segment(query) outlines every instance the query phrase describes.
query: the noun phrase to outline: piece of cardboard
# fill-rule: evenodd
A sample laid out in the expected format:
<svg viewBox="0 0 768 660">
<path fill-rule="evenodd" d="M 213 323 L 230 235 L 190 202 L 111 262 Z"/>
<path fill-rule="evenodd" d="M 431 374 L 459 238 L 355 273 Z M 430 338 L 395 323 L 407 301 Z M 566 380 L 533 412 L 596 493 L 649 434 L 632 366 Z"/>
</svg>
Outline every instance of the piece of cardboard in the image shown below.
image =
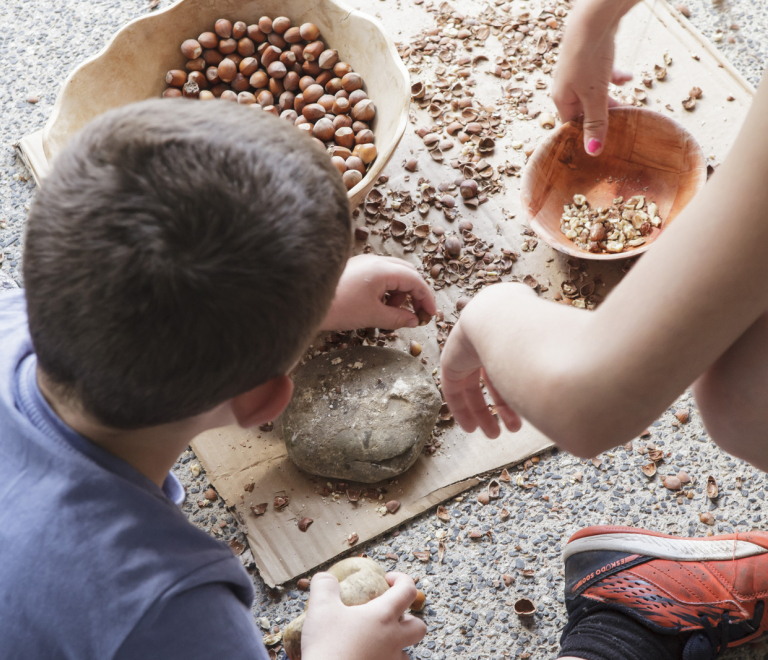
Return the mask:
<svg viewBox="0 0 768 660">
<path fill-rule="evenodd" d="M 443 447 L 433 456 L 422 456 L 414 467 L 392 484 L 383 484 L 387 491 L 382 500 L 399 499 L 402 508 L 394 515 L 379 515 L 376 502 L 349 503 L 343 493 L 337 501 L 317 495 L 328 480 L 303 474 L 287 459 L 277 425 L 271 433 L 230 428 L 213 431 L 197 438 L 192 445 L 220 494 L 243 515 L 255 561 L 267 585 L 279 584 L 304 573 L 350 549 L 345 539 L 355 532 L 362 543 L 480 482 L 476 475 L 519 462 L 551 445 L 547 439 L 527 424 L 519 434 L 505 434 L 491 441 L 480 433 L 466 434 L 454 426 L 446 432 Z M 746 114 L 754 90 L 688 22 L 661 0 L 649 0 L 636 6 L 622 24 L 618 36 L 617 65 L 633 72 L 636 80 L 627 87 L 640 86 L 643 71 L 653 72 L 653 64 L 663 64 L 664 52 L 672 58 L 666 82 L 656 82 L 648 91 L 647 107 L 670 115 L 694 134 L 714 166 L 725 156 Z M 500 248 L 512 249 L 521 256 L 512 271 L 512 280 L 529 274 L 549 289 L 541 295 L 551 298 L 571 273 L 565 257 L 541 243 L 531 252 L 521 252 L 524 225 L 519 200 L 519 178 L 507 178 L 505 192 L 495 196 L 474 212 L 462 207 L 461 216 L 474 222 L 474 234 Z M 412 111 L 413 123 L 387 169 L 389 189 L 415 192 L 422 177 L 433 185 L 459 177 L 449 164 L 452 153 L 447 151 L 444 164 L 433 162 L 414 129 L 431 121 L 415 105 Z M 421 6 L 403 3 L 395 13 L 377 0 L 359 0 L 357 6 L 378 16 L 397 41 L 407 42 L 433 23 L 432 15 Z M 507 160 L 524 167 L 524 151 L 510 147 L 515 140 L 531 146 L 548 134 L 537 121 L 512 117 L 489 160 L 494 166 Z M 499 43 L 491 36 L 485 50 L 491 61 L 475 67 L 477 100 L 491 104 L 500 100 L 501 80 L 485 73 L 493 68 L 494 56 L 503 54 Z M 420 341 L 429 371 L 437 368 L 440 359 L 433 323 L 423 328 L 398 331 L 401 338 L 395 345 L 405 349 L 410 339 Z M 597 292 L 604 295 L 622 276 L 622 263 L 588 264 L 584 279 L 603 281 Z M 374 253 L 403 257 L 418 265 L 418 256 L 405 252 L 400 244 L 371 235 Z M 453 286 L 437 292 L 438 305 L 450 319 L 458 297 L 467 293 Z M 687 112 L 680 104 L 694 84 L 705 91 L 694 112 Z M 555 111 L 548 90 L 537 92 L 529 106 L 530 110 Z M 464 0 L 449 4 L 468 16 L 480 14 L 484 5 Z M 431 79 L 423 72 L 440 63 L 435 57 L 433 64 L 408 65 L 413 81 Z M 277 494 L 287 494 L 291 501 L 284 511 L 275 511 L 271 503 Z M 250 514 L 248 506 L 267 501 L 269 510 L 258 518 Z M 403 161 L 417 156 L 420 169 L 411 175 L 402 168 Z M 453 228 L 432 210 L 424 221 Z M 533 75 L 521 84 L 528 89 L 537 78 L 551 85 L 551 76 Z M 315 520 L 306 532 L 300 532 L 296 525 L 303 516 Z M 512 13 L 533 9 L 532 3 L 513 3 Z M 416 211 L 402 220 L 409 224 L 422 221 Z M 246 493 L 245 485 L 253 482 L 255 490 Z M 366 225 L 362 213 L 357 224 Z"/>
</svg>

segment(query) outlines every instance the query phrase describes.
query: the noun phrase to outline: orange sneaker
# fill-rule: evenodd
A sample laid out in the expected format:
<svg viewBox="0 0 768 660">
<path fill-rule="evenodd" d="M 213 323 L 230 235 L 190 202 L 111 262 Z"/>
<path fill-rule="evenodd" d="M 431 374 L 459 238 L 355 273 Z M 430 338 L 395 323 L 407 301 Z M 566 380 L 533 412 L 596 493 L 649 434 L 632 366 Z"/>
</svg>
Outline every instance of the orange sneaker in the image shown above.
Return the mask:
<svg viewBox="0 0 768 660">
<path fill-rule="evenodd" d="M 763 616 L 768 595 L 768 533 L 752 532 L 702 538 L 681 538 L 634 528 L 614 526 L 597 526 L 584 529 L 573 535 L 564 549 L 566 605 L 571 616 L 585 607 L 615 609 L 635 618 L 651 629 L 661 632 L 687 634 L 686 657 L 714 657 L 728 648 L 756 641 L 768 632 L 768 617 Z"/>
</svg>

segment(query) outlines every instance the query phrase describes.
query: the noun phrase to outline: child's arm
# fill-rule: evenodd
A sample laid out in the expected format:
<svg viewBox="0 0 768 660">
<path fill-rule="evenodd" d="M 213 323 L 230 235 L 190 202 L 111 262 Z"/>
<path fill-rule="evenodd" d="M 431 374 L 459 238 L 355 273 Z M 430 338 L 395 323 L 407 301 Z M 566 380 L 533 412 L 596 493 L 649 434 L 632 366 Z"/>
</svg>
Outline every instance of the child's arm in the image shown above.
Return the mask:
<svg viewBox="0 0 768 660">
<path fill-rule="evenodd" d="M 768 85 L 761 86 L 743 128 L 727 159 L 702 191 L 644 255 L 596 312 L 582 311 L 537 299 L 521 285 L 497 285 L 487 288 L 466 307 L 449 338 L 442 359 L 444 394 L 462 428 L 472 430 L 479 425 L 490 435 L 498 434 L 498 426 L 481 400 L 478 380 L 482 366 L 504 402 L 568 451 L 586 457 L 632 439 L 757 321 L 768 306 Z M 514 429 L 518 419 L 502 408 L 501 413 Z"/>
<path fill-rule="evenodd" d="M 419 274 L 415 267 L 402 259 L 370 255 L 360 255 L 349 259 L 339 282 L 331 308 L 322 325 L 322 330 L 349 330 L 370 327 L 392 329 L 403 327 L 416 327 L 419 323 L 418 316 L 409 310 L 400 307 L 410 295 L 415 312 L 423 308 L 431 317 L 436 313 L 436 306 L 432 290 Z M 384 302 L 385 294 L 389 294 L 388 300 Z"/>
<path fill-rule="evenodd" d="M 329 573 L 319 573 L 313 577 L 305 622 L 302 631 L 302 660 L 408 660 L 409 656 L 402 650 L 422 640 L 426 632 L 426 625 L 418 618 L 405 613 L 418 594 L 413 580 L 403 573 L 387 573 L 386 578 L 391 588 L 381 596 L 363 605 L 348 607 L 341 602 L 339 582 Z"/>
</svg>

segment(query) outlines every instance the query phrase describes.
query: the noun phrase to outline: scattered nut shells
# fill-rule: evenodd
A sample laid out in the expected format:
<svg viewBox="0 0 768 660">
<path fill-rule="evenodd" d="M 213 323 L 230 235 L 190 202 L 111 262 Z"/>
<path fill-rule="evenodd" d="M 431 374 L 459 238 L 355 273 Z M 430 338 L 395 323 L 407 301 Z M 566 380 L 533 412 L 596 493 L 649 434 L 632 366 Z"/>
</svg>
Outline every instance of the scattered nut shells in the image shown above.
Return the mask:
<svg viewBox="0 0 768 660">
<path fill-rule="evenodd" d="M 681 483 L 679 479 L 675 476 L 667 476 L 663 481 L 663 486 L 669 490 L 681 490 Z"/>
<path fill-rule="evenodd" d="M 716 481 L 714 477 L 710 475 L 707 479 L 707 484 L 706 489 L 708 499 L 716 499 L 718 496 L 718 486 Z"/>
<path fill-rule="evenodd" d="M 306 532 L 309 526 L 314 522 L 312 518 L 304 517 L 298 523 L 298 529 L 302 532 Z"/>
<path fill-rule="evenodd" d="M 516 615 L 522 619 L 526 618 L 530 618 L 534 616 L 536 612 L 536 606 L 532 601 L 526 598 L 521 598 L 514 603 L 514 611 Z"/>
<path fill-rule="evenodd" d="M 713 514 L 709 512 L 702 512 L 699 517 L 702 523 L 710 526 L 714 526 L 715 520 Z"/>
<path fill-rule="evenodd" d="M 656 464 L 652 462 L 642 465 L 641 469 L 644 474 L 648 477 L 652 477 L 656 474 L 657 470 Z"/>
<path fill-rule="evenodd" d="M 387 502 L 385 506 L 389 514 L 395 514 L 399 510 L 401 505 L 400 501 L 396 500 L 392 500 Z"/>
</svg>

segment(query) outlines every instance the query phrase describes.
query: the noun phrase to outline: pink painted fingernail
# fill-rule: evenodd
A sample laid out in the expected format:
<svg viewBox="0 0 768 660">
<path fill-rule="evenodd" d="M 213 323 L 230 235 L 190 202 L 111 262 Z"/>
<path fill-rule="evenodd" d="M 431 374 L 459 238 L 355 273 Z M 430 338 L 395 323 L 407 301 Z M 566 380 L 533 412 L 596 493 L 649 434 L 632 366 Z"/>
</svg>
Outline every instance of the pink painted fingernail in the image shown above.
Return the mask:
<svg viewBox="0 0 768 660">
<path fill-rule="evenodd" d="M 589 140 L 587 145 L 587 149 L 590 154 L 596 154 L 601 150 L 602 146 L 601 142 L 593 138 Z"/>
</svg>

